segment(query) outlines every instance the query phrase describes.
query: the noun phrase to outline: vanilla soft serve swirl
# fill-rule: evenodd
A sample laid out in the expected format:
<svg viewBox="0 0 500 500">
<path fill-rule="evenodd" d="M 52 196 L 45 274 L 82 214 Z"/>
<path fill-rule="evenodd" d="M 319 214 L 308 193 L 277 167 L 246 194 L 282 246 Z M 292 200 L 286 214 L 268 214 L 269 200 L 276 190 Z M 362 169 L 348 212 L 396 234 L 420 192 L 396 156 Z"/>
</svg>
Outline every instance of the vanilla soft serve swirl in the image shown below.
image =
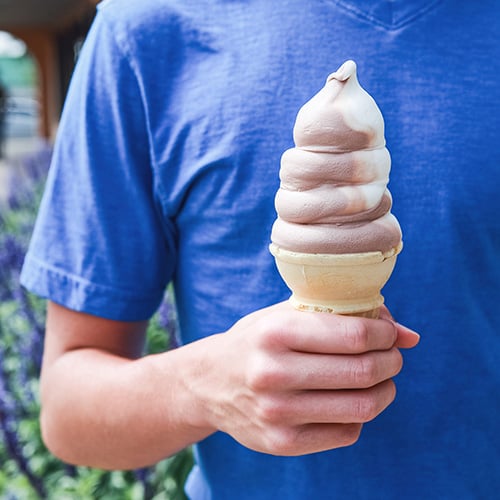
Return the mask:
<svg viewBox="0 0 500 500">
<path fill-rule="evenodd" d="M 280 174 L 281 183 L 275 202 L 278 217 L 273 227 L 271 239 L 279 247 L 296 252 L 338 254 L 376 251 L 387 252 L 397 247 L 401 241 L 401 231 L 397 220 L 390 212 L 392 201 L 387 185 L 391 162 L 389 153 L 385 146 L 383 117 L 373 98 L 359 85 L 356 75 L 356 64 L 352 61 L 347 61 L 334 73 L 329 76 L 324 87 L 299 110 L 293 133 L 296 147 L 288 150 L 282 156 Z"/>
</svg>

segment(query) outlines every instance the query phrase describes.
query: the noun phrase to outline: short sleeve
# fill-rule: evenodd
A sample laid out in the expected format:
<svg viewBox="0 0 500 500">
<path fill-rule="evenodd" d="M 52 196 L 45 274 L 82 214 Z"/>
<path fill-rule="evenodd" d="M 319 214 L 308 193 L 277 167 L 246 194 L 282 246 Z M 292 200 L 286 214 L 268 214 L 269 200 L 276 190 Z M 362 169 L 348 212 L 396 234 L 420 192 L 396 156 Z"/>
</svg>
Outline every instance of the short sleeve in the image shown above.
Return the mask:
<svg viewBox="0 0 500 500">
<path fill-rule="evenodd" d="M 176 257 L 173 224 L 162 216 L 155 194 L 155 182 L 150 157 L 151 132 L 148 128 L 140 87 L 128 54 L 115 40 L 111 26 L 98 14 L 85 43 L 76 68 L 64 107 L 46 187 L 32 238 L 21 275 L 21 283 L 33 292 L 69 308 L 112 319 L 127 321 L 143 320 L 151 316 L 161 301 L 166 286 L 172 275 Z"/>
</svg>

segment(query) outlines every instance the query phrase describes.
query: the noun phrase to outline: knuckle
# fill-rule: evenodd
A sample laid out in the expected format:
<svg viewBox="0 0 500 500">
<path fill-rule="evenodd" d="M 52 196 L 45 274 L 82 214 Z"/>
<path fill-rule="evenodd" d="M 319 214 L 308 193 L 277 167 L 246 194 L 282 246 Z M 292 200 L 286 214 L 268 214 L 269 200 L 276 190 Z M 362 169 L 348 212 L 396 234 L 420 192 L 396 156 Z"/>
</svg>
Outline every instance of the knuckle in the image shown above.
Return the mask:
<svg viewBox="0 0 500 500">
<path fill-rule="evenodd" d="M 387 381 L 388 393 L 388 399 L 389 403 L 387 404 L 390 404 L 395 400 L 397 391 L 396 386 L 396 385 L 393 380 L 389 380 Z"/>
<path fill-rule="evenodd" d="M 246 380 L 247 386 L 251 391 L 256 393 L 269 391 L 278 387 L 282 387 L 286 380 L 286 376 L 279 364 L 275 361 L 264 355 L 261 354 L 254 357 L 253 361 L 249 362 L 249 367 L 247 371 Z"/>
<path fill-rule="evenodd" d="M 267 433 L 266 440 L 266 446 L 270 454 L 281 456 L 291 456 L 296 454 L 298 438 L 298 431 L 292 427 L 275 427 Z"/>
<path fill-rule="evenodd" d="M 362 424 L 345 424 L 343 427 L 342 434 L 339 440 L 339 446 L 349 446 L 355 444 L 359 439 L 361 434 L 362 428 Z"/>
<path fill-rule="evenodd" d="M 273 330 L 270 323 L 265 321 L 265 318 L 258 318 L 252 326 L 252 331 L 256 333 L 253 335 L 253 339 L 257 348 L 265 350 L 269 344 L 269 340 L 273 334 Z"/>
<path fill-rule="evenodd" d="M 349 322 L 349 326 L 345 333 L 346 333 L 346 339 L 349 349 L 355 352 L 364 352 L 368 349 L 369 341 L 369 332 L 366 323 L 362 319 L 358 318 L 352 318 L 352 321 Z"/>
<path fill-rule="evenodd" d="M 261 334 L 258 337 L 258 344 L 263 350 L 276 349 L 286 343 L 286 338 L 289 331 L 293 329 L 292 318 L 281 311 L 270 317 L 263 317 L 258 320 L 255 326 L 255 330 Z"/>
<path fill-rule="evenodd" d="M 287 406 L 279 397 L 266 397 L 264 398 L 260 398 L 256 404 L 256 414 L 259 421 L 266 425 L 277 425 L 281 423 L 286 419 L 288 411 Z"/>
<path fill-rule="evenodd" d="M 398 349 L 394 348 L 392 350 L 393 355 L 395 359 L 395 371 L 394 375 L 396 375 L 400 373 L 403 367 L 403 357 L 401 353 Z"/>
<path fill-rule="evenodd" d="M 354 409 L 354 417 L 356 422 L 367 422 L 373 420 L 379 413 L 379 406 L 377 398 L 371 393 L 361 395 L 356 399 Z"/>
<path fill-rule="evenodd" d="M 379 371 L 377 363 L 375 358 L 372 354 L 368 354 L 363 356 L 358 357 L 354 365 L 353 372 L 354 370 L 353 376 L 356 386 L 361 388 L 366 387 L 370 387 L 374 385 L 377 381 Z"/>
<path fill-rule="evenodd" d="M 339 322 L 338 327 L 339 336 L 346 349 L 350 352 L 355 353 L 361 353 L 367 351 L 369 343 L 369 332 L 365 321 L 361 318 L 350 317 L 346 320 Z"/>
</svg>

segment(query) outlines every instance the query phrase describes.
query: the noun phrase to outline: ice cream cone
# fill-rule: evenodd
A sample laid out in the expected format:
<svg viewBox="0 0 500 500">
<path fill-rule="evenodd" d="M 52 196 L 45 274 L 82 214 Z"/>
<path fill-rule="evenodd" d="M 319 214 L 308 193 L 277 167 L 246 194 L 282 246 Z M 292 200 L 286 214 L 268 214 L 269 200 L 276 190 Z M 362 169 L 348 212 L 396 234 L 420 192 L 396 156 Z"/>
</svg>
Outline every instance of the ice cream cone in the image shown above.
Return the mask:
<svg viewBox="0 0 500 500">
<path fill-rule="evenodd" d="M 387 187 L 391 163 L 390 155 L 385 142 L 383 116 L 374 99 L 361 87 L 357 78 L 356 63 L 347 60 L 338 70 L 329 76 L 322 89 L 299 109 L 293 130 L 294 146 L 283 153 L 280 165 L 280 185 L 275 198 L 277 217 L 272 227 L 270 252 L 274 255 L 279 272 L 292 293 L 291 302 L 298 309 L 327 312 L 376 318 L 384 301 L 381 291 L 391 274 L 398 254 L 402 247 L 402 234 L 398 221 L 391 212 L 392 197 Z"/>
<path fill-rule="evenodd" d="M 402 244 L 388 252 L 371 252 L 344 254 L 312 254 L 288 251 L 273 243 L 270 246 L 270 252 L 275 258 L 278 269 L 283 279 L 292 292 L 290 300 L 294 307 L 298 309 L 377 318 L 380 306 L 385 302 L 380 292 L 392 273 L 398 254 L 401 250 Z"/>
</svg>

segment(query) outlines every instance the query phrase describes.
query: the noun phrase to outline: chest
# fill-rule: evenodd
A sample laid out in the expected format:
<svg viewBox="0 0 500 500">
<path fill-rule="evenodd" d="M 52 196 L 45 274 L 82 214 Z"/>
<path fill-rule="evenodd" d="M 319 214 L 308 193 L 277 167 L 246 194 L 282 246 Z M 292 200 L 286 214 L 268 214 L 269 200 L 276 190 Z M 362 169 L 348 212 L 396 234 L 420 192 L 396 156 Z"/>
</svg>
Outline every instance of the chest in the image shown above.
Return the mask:
<svg viewBox="0 0 500 500">
<path fill-rule="evenodd" d="M 430 226 L 446 231 L 449 226 L 466 227 L 498 235 L 498 222 L 493 214 L 499 211 L 500 155 L 496 140 L 500 129 L 500 92 L 497 76 L 500 72 L 500 57 L 495 28 L 485 24 L 485 13 L 440 10 L 435 2 L 339 2 L 343 6 L 334 10 L 332 1 L 314 3 L 323 7 L 305 9 L 301 16 L 287 15 L 281 25 L 272 24 L 280 9 L 270 10 L 252 19 L 253 12 L 239 12 L 234 25 L 221 21 L 206 28 L 209 33 L 198 37 L 203 43 L 189 47 L 176 83 L 168 97 L 151 99 L 155 104 L 152 127 L 162 189 L 161 196 L 168 213 L 182 224 L 229 217 L 240 211 L 249 217 L 256 211 L 274 214 L 273 197 L 278 184 L 279 159 L 283 151 L 292 145 L 292 128 L 298 108 L 321 87 L 327 75 L 349 56 L 357 60 L 361 84 L 376 98 L 385 118 L 387 144 L 393 159 L 390 188 L 395 200 L 394 211 L 405 227 Z M 394 21 L 414 19 L 405 29 L 383 28 L 360 20 L 344 9 L 349 5 L 379 20 L 390 4 Z M 310 28 L 299 33 L 301 22 Z"/>
</svg>

